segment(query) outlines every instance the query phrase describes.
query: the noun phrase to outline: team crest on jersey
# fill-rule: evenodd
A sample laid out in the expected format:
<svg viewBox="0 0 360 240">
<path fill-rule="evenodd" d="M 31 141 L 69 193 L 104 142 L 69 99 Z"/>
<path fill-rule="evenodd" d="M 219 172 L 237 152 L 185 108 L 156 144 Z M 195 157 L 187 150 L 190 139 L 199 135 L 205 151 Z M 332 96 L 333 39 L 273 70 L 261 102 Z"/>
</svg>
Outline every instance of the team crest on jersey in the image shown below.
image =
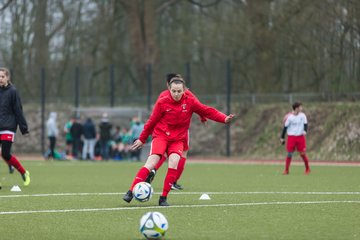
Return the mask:
<svg viewBox="0 0 360 240">
<path fill-rule="evenodd" d="M 187 104 L 182 104 L 182 110 L 183 108 L 182 112 L 187 112 L 186 108 Z"/>
</svg>

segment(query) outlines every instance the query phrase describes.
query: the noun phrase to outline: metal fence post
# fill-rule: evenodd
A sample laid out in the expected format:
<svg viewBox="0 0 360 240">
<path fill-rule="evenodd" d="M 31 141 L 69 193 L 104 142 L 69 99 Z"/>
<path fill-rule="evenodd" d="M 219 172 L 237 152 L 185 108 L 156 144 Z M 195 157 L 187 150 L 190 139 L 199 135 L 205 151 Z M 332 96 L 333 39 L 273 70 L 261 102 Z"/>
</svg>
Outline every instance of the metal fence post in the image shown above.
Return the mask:
<svg viewBox="0 0 360 240">
<path fill-rule="evenodd" d="M 114 107 L 114 102 L 115 94 L 114 96 L 115 90 L 115 69 L 113 63 L 110 67 L 110 73 L 109 71 L 110 75 L 110 107 Z"/>
<path fill-rule="evenodd" d="M 153 65 L 149 64 L 147 66 L 147 80 L 148 84 L 147 85 L 148 89 L 146 90 L 148 90 L 147 95 L 147 107 L 149 111 L 151 110 L 152 98 L 152 66 Z"/>
<path fill-rule="evenodd" d="M 231 63 L 229 59 L 226 63 L 226 71 L 227 89 L 226 88 L 227 96 L 227 114 L 229 115 L 231 112 L 231 87 L 232 83 L 231 74 Z M 226 127 L 226 156 L 229 157 L 231 156 L 231 145 L 230 124 L 227 124 Z"/>
<path fill-rule="evenodd" d="M 41 100 L 40 98 L 41 104 L 41 148 L 42 154 L 44 154 L 46 150 L 45 147 L 45 104 L 46 100 L 45 81 L 45 70 L 43 66 L 41 69 L 40 83 L 41 93 Z"/>
<path fill-rule="evenodd" d="M 251 99 L 252 105 L 255 105 L 256 103 L 256 95 L 255 94 L 251 94 Z"/>
<path fill-rule="evenodd" d="M 80 75 L 79 68 L 77 65 L 75 68 L 75 110 L 76 108 L 75 113 L 75 114 L 78 118 L 79 99 L 79 79 Z"/>
</svg>

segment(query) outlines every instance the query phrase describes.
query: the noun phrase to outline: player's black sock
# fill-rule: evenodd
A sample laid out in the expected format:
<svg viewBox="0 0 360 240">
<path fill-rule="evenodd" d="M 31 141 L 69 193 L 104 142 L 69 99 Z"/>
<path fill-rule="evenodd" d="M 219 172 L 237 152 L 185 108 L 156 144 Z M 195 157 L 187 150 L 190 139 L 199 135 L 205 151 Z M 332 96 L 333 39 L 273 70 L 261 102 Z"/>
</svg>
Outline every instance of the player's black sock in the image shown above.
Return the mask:
<svg viewBox="0 0 360 240">
<path fill-rule="evenodd" d="M 153 180 L 156 174 L 156 169 L 152 169 L 154 170 L 151 170 L 148 176 L 145 181 L 146 182 L 150 184 L 151 184 L 151 183 Z"/>
</svg>

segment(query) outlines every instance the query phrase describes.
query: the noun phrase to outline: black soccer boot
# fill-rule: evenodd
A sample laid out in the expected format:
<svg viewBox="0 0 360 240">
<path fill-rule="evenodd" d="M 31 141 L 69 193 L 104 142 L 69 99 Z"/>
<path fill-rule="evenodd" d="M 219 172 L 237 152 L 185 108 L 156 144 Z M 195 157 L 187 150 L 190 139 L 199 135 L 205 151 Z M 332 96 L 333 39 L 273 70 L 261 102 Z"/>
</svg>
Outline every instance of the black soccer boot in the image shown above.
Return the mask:
<svg viewBox="0 0 360 240">
<path fill-rule="evenodd" d="M 167 200 L 167 197 L 160 196 L 159 201 L 159 206 L 169 206 L 169 205 L 166 200 Z"/>
<path fill-rule="evenodd" d="M 152 170 L 151 170 L 148 176 L 145 181 L 146 182 L 150 184 L 151 184 L 151 183 L 153 180 L 156 174 L 156 170 L 154 169 Z"/>
<path fill-rule="evenodd" d="M 9 169 L 9 173 L 12 174 L 14 173 L 14 167 L 12 165 L 8 165 Z"/>
<path fill-rule="evenodd" d="M 130 190 L 123 196 L 123 200 L 129 203 L 130 203 L 133 198 L 133 194 L 131 190 Z"/>
<path fill-rule="evenodd" d="M 172 190 L 183 190 L 183 187 L 180 185 L 176 183 L 178 182 L 174 182 L 171 187 Z"/>
</svg>

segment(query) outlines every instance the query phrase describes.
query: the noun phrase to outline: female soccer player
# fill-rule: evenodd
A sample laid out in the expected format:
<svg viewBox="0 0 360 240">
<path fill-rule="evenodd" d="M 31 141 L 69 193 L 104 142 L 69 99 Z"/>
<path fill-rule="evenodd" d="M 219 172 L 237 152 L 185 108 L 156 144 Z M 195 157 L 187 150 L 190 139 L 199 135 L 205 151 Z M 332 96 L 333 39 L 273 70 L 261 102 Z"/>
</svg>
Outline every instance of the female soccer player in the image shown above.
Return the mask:
<svg viewBox="0 0 360 240">
<path fill-rule="evenodd" d="M 183 190 L 183 187 L 177 183 L 183 172 L 185 166 L 188 150 L 189 152 L 189 133 L 188 131 L 187 138 L 184 143 L 185 143 L 184 147 L 183 154 L 180 159 L 179 162 L 177 169 L 178 171 L 178 175 L 176 179 L 171 188 L 171 189 L 178 190 Z M 158 169 L 162 166 L 165 161 L 167 157 L 164 154 L 156 165 L 154 169 L 151 170 L 149 175 L 145 181 L 149 183 L 151 183 L 153 180 Z M 166 75 L 166 84 L 169 89 L 170 80 L 175 77 L 180 77 L 181 79 L 181 74 L 172 73 L 170 73 Z M 186 87 L 185 92 L 185 93 L 189 94 L 192 98 L 193 97 L 197 99 L 195 95 L 188 89 Z M 158 99 L 162 98 L 168 94 L 168 90 L 164 90 L 159 96 Z M 203 124 L 205 124 L 207 120 L 204 116 L 200 115 L 200 119 Z"/>
<path fill-rule="evenodd" d="M 185 92 L 185 83 L 182 78 L 176 77 L 171 79 L 167 96 L 160 98 L 156 103 L 149 119 L 146 123 L 139 139 L 134 142 L 132 149 L 138 149 L 143 145 L 150 134 L 152 134 L 153 138 L 151 146 L 150 154 L 144 166 L 138 172 L 128 192 L 124 195 L 123 200 L 127 202 L 131 201 L 133 197 L 132 190 L 137 183 L 145 181 L 150 172 L 159 161 L 161 156 L 166 152 L 169 157 L 168 171 L 165 178 L 163 190 L 159 200 L 159 206 L 168 206 L 167 197 L 172 185 L 176 179 L 178 174 L 177 170 L 178 164 L 184 149 L 184 141 L 186 141 L 187 135 L 190 125 L 191 116 L 195 112 L 217 122 L 228 123 L 234 118 L 233 113 L 227 116 L 215 109 L 202 104 L 197 100 Z"/>
<path fill-rule="evenodd" d="M 285 142 L 285 132 L 288 135 L 287 140 L 286 148 L 288 153 L 286 158 L 285 169 L 283 173 L 285 175 L 289 175 L 289 169 L 293 153 L 297 149 L 300 153 L 305 165 L 305 174 L 310 174 L 309 160 L 306 154 L 306 141 L 305 136 L 307 132 L 308 124 L 306 115 L 302 111 L 302 103 L 296 102 L 292 105 L 293 111 L 291 114 L 287 114 L 285 120 L 284 127 L 281 136 L 280 141 L 283 145 Z"/>
<path fill-rule="evenodd" d="M 1 154 L 4 159 L 9 165 L 14 166 L 21 175 L 24 182 L 24 186 L 28 186 L 30 183 L 30 174 L 24 168 L 14 155 L 11 155 L 11 148 L 18 125 L 23 136 L 29 134 L 27 123 L 23 113 L 22 108 L 21 100 L 18 94 L 16 89 L 10 81 L 10 74 L 8 69 L 4 68 L 0 68 L 0 132 L 1 150 Z"/>
</svg>

